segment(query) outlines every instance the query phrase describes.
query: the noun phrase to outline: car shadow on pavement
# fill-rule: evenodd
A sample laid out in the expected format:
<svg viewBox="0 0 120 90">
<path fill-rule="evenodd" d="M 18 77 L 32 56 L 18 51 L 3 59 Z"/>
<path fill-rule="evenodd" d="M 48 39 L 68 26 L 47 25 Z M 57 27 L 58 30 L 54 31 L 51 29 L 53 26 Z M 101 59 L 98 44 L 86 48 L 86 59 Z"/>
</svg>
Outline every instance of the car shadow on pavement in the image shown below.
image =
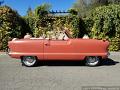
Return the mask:
<svg viewBox="0 0 120 90">
<path fill-rule="evenodd" d="M 101 62 L 101 66 L 110 66 L 115 65 L 119 63 L 120 63 L 120 62 L 114 60 L 110 58 L 106 58 L 108 59 L 104 60 Z"/>
<path fill-rule="evenodd" d="M 60 61 L 56 60 L 54 61 L 40 61 L 38 65 L 38 67 L 41 66 L 85 66 L 85 61 L 76 61 L 78 60 L 70 61 Z M 105 60 L 102 60 L 101 64 L 99 65 L 102 66 L 110 66 L 115 65 L 119 63 L 118 61 L 115 61 L 109 58 Z"/>
<path fill-rule="evenodd" d="M 40 61 L 38 65 L 39 66 L 85 66 L 84 62 L 82 61 L 75 61 L 77 60 L 73 61 L 60 61 L 56 60 L 54 61 Z"/>
</svg>

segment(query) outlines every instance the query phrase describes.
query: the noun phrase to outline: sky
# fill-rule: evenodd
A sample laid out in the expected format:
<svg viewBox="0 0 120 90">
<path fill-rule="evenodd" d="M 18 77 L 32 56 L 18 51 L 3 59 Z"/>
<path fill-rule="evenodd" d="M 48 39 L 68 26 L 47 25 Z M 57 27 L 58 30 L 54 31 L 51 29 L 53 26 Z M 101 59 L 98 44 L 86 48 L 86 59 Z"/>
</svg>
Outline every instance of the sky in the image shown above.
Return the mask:
<svg viewBox="0 0 120 90">
<path fill-rule="evenodd" d="M 52 5 L 51 11 L 52 10 L 56 10 L 54 11 L 59 10 L 65 10 L 65 11 L 72 7 L 72 4 L 76 2 L 76 0 L 4 0 L 4 4 L 2 5 L 7 5 L 11 7 L 12 9 L 17 10 L 20 15 L 22 16 L 26 15 L 26 13 L 29 7 L 31 7 L 33 11 L 37 6 L 38 6 L 43 3 L 48 3 Z M 0 0 L 1 1 L 3 0 Z"/>
</svg>

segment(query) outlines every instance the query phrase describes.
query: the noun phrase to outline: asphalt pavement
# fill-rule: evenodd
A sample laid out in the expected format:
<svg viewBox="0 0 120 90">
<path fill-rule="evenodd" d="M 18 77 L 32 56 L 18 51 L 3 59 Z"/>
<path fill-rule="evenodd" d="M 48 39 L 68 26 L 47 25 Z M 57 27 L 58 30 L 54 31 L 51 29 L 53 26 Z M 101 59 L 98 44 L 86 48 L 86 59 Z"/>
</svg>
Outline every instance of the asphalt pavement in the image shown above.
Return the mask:
<svg viewBox="0 0 120 90">
<path fill-rule="evenodd" d="M 56 62 L 58 61 L 50 62 L 41 62 L 41 64 L 36 67 L 28 67 L 22 66 L 19 59 L 15 59 L 11 58 L 7 55 L 4 53 L 0 53 L 0 90 L 94 90 L 104 90 L 108 90 L 108 89 L 105 88 L 113 88 L 109 90 L 113 90 L 120 90 L 120 52 L 111 52 L 111 54 L 107 60 L 103 62 L 104 63 L 100 66 L 96 67 L 90 67 L 84 66 L 83 62 Z M 92 87 L 94 89 L 89 89 Z M 95 89 L 96 87 L 100 89 Z"/>
</svg>

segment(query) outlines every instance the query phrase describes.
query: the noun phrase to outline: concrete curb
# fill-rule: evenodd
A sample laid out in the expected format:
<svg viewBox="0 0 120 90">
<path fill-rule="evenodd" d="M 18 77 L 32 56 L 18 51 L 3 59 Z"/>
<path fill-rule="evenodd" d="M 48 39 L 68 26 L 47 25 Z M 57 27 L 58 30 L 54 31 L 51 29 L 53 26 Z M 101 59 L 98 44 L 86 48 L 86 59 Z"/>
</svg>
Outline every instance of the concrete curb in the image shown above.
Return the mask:
<svg viewBox="0 0 120 90">
<path fill-rule="evenodd" d="M 0 52 L 0 56 L 7 55 L 6 52 Z"/>
<path fill-rule="evenodd" d="M 120 52 L 110 52 L 110 55 L 115 55 L 119 56 L 120 54 Z"/>
</svg>

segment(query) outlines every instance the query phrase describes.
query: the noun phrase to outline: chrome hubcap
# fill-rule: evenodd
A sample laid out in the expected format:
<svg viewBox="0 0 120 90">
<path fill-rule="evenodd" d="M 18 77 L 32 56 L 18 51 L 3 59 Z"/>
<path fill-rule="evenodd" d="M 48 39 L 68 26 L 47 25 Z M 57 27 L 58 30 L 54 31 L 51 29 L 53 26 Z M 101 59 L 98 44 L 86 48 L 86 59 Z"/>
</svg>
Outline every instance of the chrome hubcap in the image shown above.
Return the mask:
<svg viewBox="0 0 120 90">
<path fill-rule="evenodd" d="M 23 63 L 28 66 L 31 66 L 35 64 L 36 60 L 36 58 L 31 56 L 25 56 L 27 57 L 23 57 Z"/>
<path fill-rule="evenodd" d="M 27 60 L 26 61 L 30 63 L 32 63 L 34 60 L 30 57 L 25 59 Z"/>
<path fill-rule="evenodd" d="M 91 66 L 94 66 L 98 64 L 99 62 L 99 58 L 97 57 L 88 57 L 87 60 L 87 64 Z"/>
<path fill-rule="evenodd" d="M 88 63 L 93 63 L 97 61 L 96 58 L 94 58 L 90 57 L 88 61 L 90 62 Z"/>
</svg>

